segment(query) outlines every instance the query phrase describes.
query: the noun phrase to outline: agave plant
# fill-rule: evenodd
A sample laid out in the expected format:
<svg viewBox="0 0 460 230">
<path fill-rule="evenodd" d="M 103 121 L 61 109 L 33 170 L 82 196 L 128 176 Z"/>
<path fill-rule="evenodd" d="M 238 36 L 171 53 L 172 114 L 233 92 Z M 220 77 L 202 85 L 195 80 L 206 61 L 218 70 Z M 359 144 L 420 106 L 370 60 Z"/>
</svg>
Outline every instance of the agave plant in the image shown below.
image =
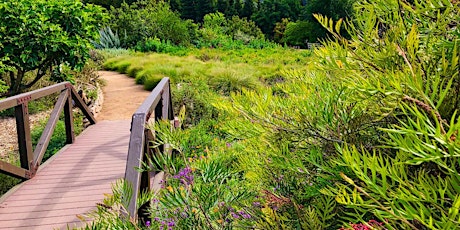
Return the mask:
<svg viewBox="0 0 460 230">
<path fill-rule="evenodd" d="M 99 30 L 99 40 L 98 42 L 92 41 L 93 44 L 96 49 L 117 49 L 122 47 L 120 41 L 120 39 L 118 35 L 118 32 L 113 32 L 110 27 L 104 27 Z"/>
</svg>

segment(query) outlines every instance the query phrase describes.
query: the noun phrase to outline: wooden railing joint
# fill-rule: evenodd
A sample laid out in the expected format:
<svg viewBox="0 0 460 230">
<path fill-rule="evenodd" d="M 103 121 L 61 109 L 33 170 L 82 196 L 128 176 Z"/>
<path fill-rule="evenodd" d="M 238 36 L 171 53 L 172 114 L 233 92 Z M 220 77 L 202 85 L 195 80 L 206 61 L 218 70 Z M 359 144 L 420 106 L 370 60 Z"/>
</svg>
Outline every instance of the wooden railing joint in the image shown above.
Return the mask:
<svg viewBox="0 0 460 230">
<path fill-rule="evenodd" d="M 21 104 L 26 103 L 32 99 L 32 96 L 30 95 L 26 95 L 17 99 L 17 104 Z"/>
<path fill-rule="evenodd" d="M 0 100 L 0 110 L 2 110 L 14 107 L 15 109 L 16 124 L 21 167 L 19 167 L 0 160 L 0 172 L 19 178 L 25 179 L 29 179 L 33 177 L 37 171 L 40 165 L 45 152 L 48 146 L 60 115 L 64 110 L 64 118 L 66 130 L 66 142 L 69 144 L 74 142 L 74 134 L 72 108 L 72 98 L 75 102 L 75 105 L 80 108 L 91 124 L 95 124 L 96 121 L 86 105 L 69 82 L 61 83 Z M 59 92 L 60 94 L 58 99 L 37 145 L 34 152 L 33 150 L 30 126 L 28 104 L 29 101 L 35 100 Z"/>
</svg>

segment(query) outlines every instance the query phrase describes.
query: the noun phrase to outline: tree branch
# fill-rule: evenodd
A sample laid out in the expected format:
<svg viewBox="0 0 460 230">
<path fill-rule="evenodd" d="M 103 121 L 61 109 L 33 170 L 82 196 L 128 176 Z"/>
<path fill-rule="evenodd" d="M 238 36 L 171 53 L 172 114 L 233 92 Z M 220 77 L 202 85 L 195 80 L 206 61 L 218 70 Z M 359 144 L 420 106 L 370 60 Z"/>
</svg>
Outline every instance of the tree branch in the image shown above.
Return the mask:
<svg viewBox="0 0 460 230">
<path fill-rule="evenodd" d="M 405 101 L 407 101 L 413 103 L 425 111 L 429 113 L 433 113 L 438 121 L 440 125 L 440 127 L 442 134 L 446 134 L 446 132 L 443 126 L 443 125 L 445 122 L 442 118 L 438 111 L 437 111 L 434 109 L 429 105 L 419 100 L 406 95 L 405 95 L 402 100 Z"/>
</svg>

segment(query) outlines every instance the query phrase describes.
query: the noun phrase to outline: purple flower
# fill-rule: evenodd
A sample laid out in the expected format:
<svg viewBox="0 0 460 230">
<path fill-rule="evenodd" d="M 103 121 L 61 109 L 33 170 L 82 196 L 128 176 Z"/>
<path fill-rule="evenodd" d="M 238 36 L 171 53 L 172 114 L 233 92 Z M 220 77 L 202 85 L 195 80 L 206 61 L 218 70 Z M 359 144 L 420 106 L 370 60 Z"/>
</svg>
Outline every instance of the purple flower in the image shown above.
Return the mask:
<svg viewBox="0 0 460 230">
<path fill-rule="evenodd" d="M 175 222 L 171 220 L 172 221 L 168 222 L 168 227 L 172 227 L 175 226 Z"/>
<path fill-rule="evenodd" d="M 158 219 L 160 218 L 156 217 L 155 216 L 154 221 L 158 221 L 157 222 L 160 220 Z"/>
<path fill-rule="evenodd" d="M 261 203 L 259 202 L 253 202 L 253 206 L 256 207 L 261 207 Z"/>
<path fill-rule="evenodd" d="M 239 219 L 239 215 L 233 212 L 229 213 L 231 214 L 233 218 L 238 219 Z"/>
<path fill-rule="evenodd" d="M 217 205 L 219 205 L 219 207 L 223 207 L 225 204 L 225 202 L 221 202 Z"/>
<path fill-rule="evenodd" d="M 246 219 L 250 219 L 251 217 L 251 215 L 247 213 L 243 214 L 242 217 Z"/>
<path fill-rule="evenodd" d="M 226 146 L 228 148 L 232 147 L 231 146 L 231 143 L 228 143 L 227 141 Z"/>
<path fill-rule="evenodd" d="M 185 167 L 187 168 L 183 168 L 177 175 L 173 176 L 173 178 L 178 179 L 180 179 L 181 183 L 185 185 L 189 185 L 193 183 L 194 177 L 192 173 L 192 171 L 190 167 Z"/>
<path fill-rule="evenodd" d="M 145 225 L 146 227 L 150 227 L 151 223 L 150 221 L 146 221 Z"/>
</svg>

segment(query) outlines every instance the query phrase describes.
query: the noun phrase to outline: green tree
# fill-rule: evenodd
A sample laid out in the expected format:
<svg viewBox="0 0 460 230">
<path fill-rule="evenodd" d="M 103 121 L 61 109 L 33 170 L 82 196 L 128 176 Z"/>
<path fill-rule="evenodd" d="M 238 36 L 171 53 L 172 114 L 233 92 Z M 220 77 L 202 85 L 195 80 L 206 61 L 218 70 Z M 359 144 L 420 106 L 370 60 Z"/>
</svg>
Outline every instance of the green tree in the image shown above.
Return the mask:
<svg viewBox="0 0 460 230">
<path fill-rule="evenodd" d="M 273 37 L 274 32 L 273 31 L 277 22 L 281 22 L 282 18 L 288 18 L 294 21 L 298 19 L 302 11 L 301 2 L 296 0 L 265 0 L 260 3 L 257 11 L 253 14 L 252 19 L 264 33 L 270 37 Z"/>
<path fill-rule="evenodd" d="M 306 33 L 305 37 L 308 37 L 309 42 L 315 42 L 319 39 L 327 37 L 327 32 L 317 21 L 313 16 L 314 14 L 318 14 L 326 16 L 331 19 L 336 21 L 340 19 L 353 18 L 353 5 L 356 0 L 309 0 L 299 19 L 303 21 L 308 21 L 310 24 L 308 31 L 299 31 L 295 33 Z M 346 33 L 346 31 L 342 29 L 341 33 Z M 300 27 L 297 29 L 301 29 Z"/>
<path fill-rule="evenodd" d="M 175 44 L 188 45 L 194 37 L 195 29 L 195 25 L 189 20 L 182 20 L 178 12 L 173 12 L 168 4 L 162 1 L 154 2 L 141 1 L 132 5 L 124 4 L 119 8 L 112 8 L 111 13 L 111 21 L 109 25 L 113 30 L 118 32 L 121 36 L 122 42 L 126 47 L 134 47 L 138 42 L 142 42 L 150 38 L 157 38 L 163 41 L 169 41 Z"/>
<path fill-rule="evenodd" d="M 196 22 L 202 22 L 204 15 L 214 12 L 218 9 L 214 6 L 213 1 L 205 0 L 187 0 L 182 2 L 182 4 L 181 17 L 185 19 L 191 19 L 195 21 Z"/>
<path fill-rule="evenodd" d="M 226 14 L 229 8 L 229 2 L 226 0 L 217 0 L 216 7 L 218 12 L 220 12 Z"/>
<path fill-rule="evenodd" d="M 243 17 L 250 19 L 254 11 L 254 2 L 251 0 L 246 0 L 244 3 L 243 8 L 241 12 L 240 16 Z"/>
<path fill-rule="evenodd" d="M 131 4 L 138 1 L 139 0 L 83 0 L 84 3 L 87 3 L 99 5 L 104 7 L 108 9 L 113 6 L 114 7 L 120 7 L 122 4 L 123 3 Z"/>
<path fill-rule="evenodd" d="M 16 1 L 0 1 L 0 14 L 3 18 L 0 22 L 0 71 L 2 79 L 9 84 L 9 90 L 2 96 L 9 96 L 17 94 L 32 86 L 47 73 L 52 72 L 55 80 L 64 80 L 57 66 L 64 64 L 74 69 L 81 69 L 89 57 L 90 41 L 98 36 L 98 28 L 106 17 L 101 7 L 90 5 L 85 5 L 78 0 L 20 0 Z M 26 79 L 25 75 L 30 72 L 34 72 L 35 76 L 31 79 Z"/>
</svg>

